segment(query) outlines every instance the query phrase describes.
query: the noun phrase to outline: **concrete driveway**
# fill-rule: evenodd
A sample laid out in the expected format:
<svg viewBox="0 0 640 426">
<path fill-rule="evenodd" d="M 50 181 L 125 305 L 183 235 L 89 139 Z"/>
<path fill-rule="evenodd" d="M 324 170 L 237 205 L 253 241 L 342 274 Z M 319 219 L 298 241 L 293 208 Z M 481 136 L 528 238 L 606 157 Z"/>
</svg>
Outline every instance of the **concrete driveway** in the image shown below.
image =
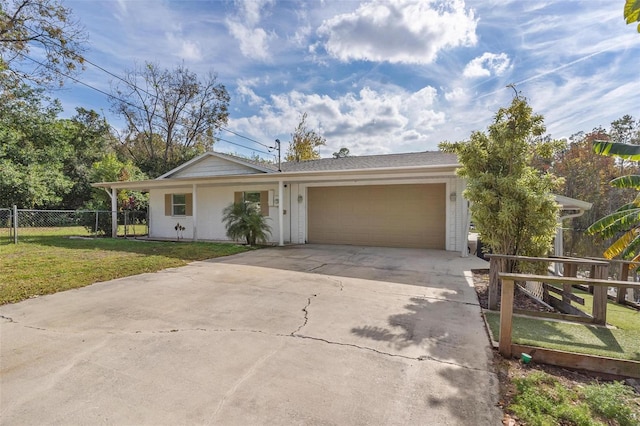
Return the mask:
<svg viewBox="0 0 640 426">
<path fill-rule="evenodd" d="M 265 249 L 210 261 L 196 262 L 185 267 L 120 279 L 0 307 L 0 417 L 2 424 L 173 424 L 454 425 L 499 425 L 498 380 L 491 367 L 491 353 L 468 270 L 487 266 L 484 261 L 441 251 L 308 245 Z"/>
</svg>

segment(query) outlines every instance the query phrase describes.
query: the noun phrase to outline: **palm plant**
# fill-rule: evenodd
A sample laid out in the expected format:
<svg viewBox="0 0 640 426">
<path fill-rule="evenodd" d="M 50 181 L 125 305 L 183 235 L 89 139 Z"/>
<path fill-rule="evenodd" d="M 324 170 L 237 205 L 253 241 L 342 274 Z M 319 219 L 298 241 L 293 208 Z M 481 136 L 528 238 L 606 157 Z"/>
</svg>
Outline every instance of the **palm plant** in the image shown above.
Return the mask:
<svg viewBox="0 0 640 426">
<path fill-rule="evenodd" d="M 633 201 L 622 206 L 612 213 L 598 220 L 587 229 L 588 234 L 599 234 L 604 238 L 612 238 L 618 236 L 617 240 L 610 245 L 604 252 L 603 256 L 610 259 L 617 256 L 639 262 L 640 258 L 638 251 L 640 244 L 640 193 L 638 193 Z M 622 143 L 598 141 L 594 143 L 594 152 L 604 155 L 613 156 L 629 160 L 640 161 L 640 146 Z M 612 180 L 611 185 L 618 188 L 631 188 L 640 191 L 640 175 L 625 175 Z"/>
<path fill-rule="evenodd" d="M 271 232 L 271 227 L 266 221 L 267 217 L 263 216 L 254 203 L 244 202 L 237 202 L 229 205 L 223 211 L 223 221 L 226 227 L 226 235 L 233 240 L 239 240 L 244 239 L 248 245 L 254 245 L 257 243 L 266 243 Z"/>
</svg>

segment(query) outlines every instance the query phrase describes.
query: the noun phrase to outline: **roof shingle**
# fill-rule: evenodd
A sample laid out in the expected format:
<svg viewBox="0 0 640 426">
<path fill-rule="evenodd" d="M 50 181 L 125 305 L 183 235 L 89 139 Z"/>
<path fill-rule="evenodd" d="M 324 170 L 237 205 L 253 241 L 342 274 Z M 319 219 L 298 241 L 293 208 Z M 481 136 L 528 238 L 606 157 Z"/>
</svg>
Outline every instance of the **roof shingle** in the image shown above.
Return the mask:
<svg viewBox="0 0 640 426">
<path fill-rule="evenodd" d="M 459 165 L 456 154 L 445 153 L 438 151 L 427 151 L 423 152 L 377 155 L 357 156 L 352 156 L 340 158 L 328 158 L 298 162 L 288 162 L 282 163 L 281 168 L 283 172 L 314 171 L 349 170 L 402 167 L 418 166 Z"/>
</svg>

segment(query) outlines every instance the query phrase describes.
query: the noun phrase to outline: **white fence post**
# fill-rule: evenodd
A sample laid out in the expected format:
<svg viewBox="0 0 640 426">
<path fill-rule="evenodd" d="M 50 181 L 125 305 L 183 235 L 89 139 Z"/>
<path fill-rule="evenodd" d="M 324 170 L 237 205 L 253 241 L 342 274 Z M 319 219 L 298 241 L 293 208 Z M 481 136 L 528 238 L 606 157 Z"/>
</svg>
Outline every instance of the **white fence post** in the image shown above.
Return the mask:
<svg viewBox="0 0 640 426">
<path fill-rule="evenodd" d="M 17 206 L 13 204 L 13 217 L 14 237 L 14 244 L 17 244 L 18 240 L 18 219 Z"/>
</svg>

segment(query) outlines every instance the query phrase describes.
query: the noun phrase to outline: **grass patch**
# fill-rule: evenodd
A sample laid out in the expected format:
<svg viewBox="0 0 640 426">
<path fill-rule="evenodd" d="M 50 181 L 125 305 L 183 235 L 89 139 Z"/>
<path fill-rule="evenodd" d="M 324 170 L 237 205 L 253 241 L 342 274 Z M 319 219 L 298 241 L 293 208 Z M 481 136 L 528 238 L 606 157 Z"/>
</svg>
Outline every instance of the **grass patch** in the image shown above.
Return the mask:
<svg viewBox="0 0 640 426">
<path fill-rule="evenodd" d="M 541 371 L 536 371 L 524 377 L 513 379 L 516 389 L 512 403 L 507 407 L 508 411 L 512 412 L 528 425 L 537 425 L 541 426 L 562 424 L 581 425 L 602 425 L 615 424 L 623 426 L 635 426 L 640 425 L 640 401 L 631 388 L 619 382 L 605 383 L 594 383 L 572 387 L 568 387 L 562 384 L 554 377 Z"/>
<path fill-rule="evenodd" d="M 640 332 L 640 311 L 615 303 L 611 300 L 608 300 L 607 307 L 607 323 L 619 328 L 626 330 L 634 330 Z M 571 292 L 585 299 L 585 305 L 573 304 L 577 308 L 591 315 L 592 314 L 593 300 L 593 295 L 589 293 L 574 288 Z"/>
<path fill-rule="evenodd" d="M 58 227 L 22 227 L 18 228 L 18 241 L 20 242 L 25 238 L 45 236 L 84 236 L 88 237 L 95 236 L 93 231 L 89 230 L 83 226 L 60 226 Z M 144 224 L 137 224 L 133 225 L 128 225 L 126 231 L 126 236 L 142 236 L 148 234 L 148 226 Z M 12 228 L 0 228 L 0 243 L 13 243 Z M 125 236 L 125 225 L 118 225 L 118 236 Z"/>
<path fill-rule="evenodd" d="M 512 339 L 514 343 L 539 347 L 629 360 L 640 361 L 640 330 L 634 329 L 613 329 L 589 325 L 520 317 L 514 315 L 513 324 Z M 499 339 L 499 313 L 491 312 L 485 312 L 486 317 L 494 338 Z"/>
<path fill-rule="evenodd" d="M 0 304 L 17 302 L 38 295 L 43 295 L 85 286 L 97 282 L 148 272 L 154 272 L 165 268 L 183 266 L 192 261 L 209 259 L 239 253 L 249 249 L 244 246 L 228 243 L 180 242 L 153 242 L 105 238 L 101 239 L 71 239 L 58 235 L 21 236 L 18 244 L 0 244 L 0 269 L 2 273 L 0 280 Z"/>
</svg>

